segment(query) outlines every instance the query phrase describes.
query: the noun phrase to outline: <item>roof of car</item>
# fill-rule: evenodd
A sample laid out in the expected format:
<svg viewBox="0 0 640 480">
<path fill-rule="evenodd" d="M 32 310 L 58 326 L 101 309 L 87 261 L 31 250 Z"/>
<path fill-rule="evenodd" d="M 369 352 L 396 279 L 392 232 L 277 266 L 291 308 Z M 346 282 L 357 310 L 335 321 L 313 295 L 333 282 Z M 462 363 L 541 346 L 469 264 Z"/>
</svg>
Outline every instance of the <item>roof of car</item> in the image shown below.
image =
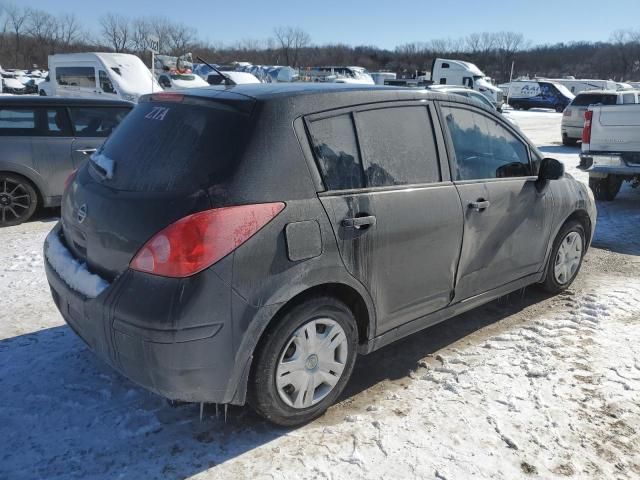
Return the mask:
<svg viewBox="0 0 640 480">
<path fill-rule="evenodd" d="M 593 90 L 582 91 L 577 94 L 578 95 L 595 95 L 610 94 L 615 95 L 620 93 L 624 93 L 623 91 L 611 90 Z"/>
<path fill-rule="evenodd" d="M 103 99 L 81 98 L 50 97 L 46 96 L 31 96 L 27 95 L 23 96 L 16 95 L 14 96 L 0 96 L 0 105 L 7 106 L 15 106 L 44 107 L 49 106 L 54 107 L 79 106 L 91 107 L 95 106 L 116 107 L 131 107 L 135 106 L 133 103 L 121 100 Z"/>
<path fill-rule="evenodd" d="M 389 86 L 377 86 L 373 85 L 311 82 L 304 82 L 290 83 L 285 82 L 281 83 L 257 84 L 245 84 L 229 86 L 217 86 L 180 90 L 181 94 L 212 98 L 239 95 L 261 101 L 268 101 L 274 99 L 308 97 L 331 96 L 335 98 L 343 98 L 348 104 L 355 95 L 361 99 L 366 97 L 374 101 L 425 99 L 430 98 L 443 98 L 444 94 L 425 89 Z"/>
</svg>

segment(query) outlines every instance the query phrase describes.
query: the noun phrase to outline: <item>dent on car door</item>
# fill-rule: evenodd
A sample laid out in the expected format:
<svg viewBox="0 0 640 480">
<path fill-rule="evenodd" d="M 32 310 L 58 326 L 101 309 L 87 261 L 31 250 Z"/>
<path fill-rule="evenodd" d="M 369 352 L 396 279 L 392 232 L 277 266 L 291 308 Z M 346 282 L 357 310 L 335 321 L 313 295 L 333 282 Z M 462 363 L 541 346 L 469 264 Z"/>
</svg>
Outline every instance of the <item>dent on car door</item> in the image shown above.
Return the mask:
<svg viewBox="0 0 640 480">
<path fill-rule="evenodd" d="M 529 146 L 506 125 L 491 116 L 469 107 L 449 105 L 441 108 L 449 136 L 453 160 L 452 165 L 452 174 L 464 208 L 464 232 L 461 256 L 457 276 L 455 299 L 460 301 L 501 286 L 538 272 L 543 263 L 551 228 L 553 199 L 549 189 L 539 192 L 535 184 L 535 169 L 529 158 Z"/>
<path fill-rule="evenodd" d="M 311 118 L 308 123 L 315 149 L 316 157 L 328 191 L 319 196 L 332 222 L 340 251 L 347 270 L 367 288 L 375 304 L 378 320 L 376 335 L 439 309 L 450 303 L 462 232 L 462 213 L 458 195 L 447 174 L 442 178 L 430 110 L 424 105 L 405 105 L 348 112 L 333 116 Z"/>
</svg>

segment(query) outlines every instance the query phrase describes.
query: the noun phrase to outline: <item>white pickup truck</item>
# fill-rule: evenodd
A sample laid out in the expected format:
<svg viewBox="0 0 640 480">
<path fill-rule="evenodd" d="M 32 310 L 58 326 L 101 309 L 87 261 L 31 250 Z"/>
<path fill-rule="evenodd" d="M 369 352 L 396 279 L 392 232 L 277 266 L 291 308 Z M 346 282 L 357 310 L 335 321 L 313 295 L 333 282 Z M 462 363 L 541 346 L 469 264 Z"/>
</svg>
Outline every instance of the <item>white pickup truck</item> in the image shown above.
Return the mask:
<svg viewBox="0 0 640 480">
<path fill-rule="evenodd" d="M 579 168 L 589 173 L 589 184 L 594 193 L 595 199 L 612 201 L 618 193 L 623 181 L 630 181 L 634 187 L 640 186 L 640 104 L 627 104 L 623 105 L 591 105 L 585 114 L 585 120 L 582 138 L 582 149 Z"/>
</svg>

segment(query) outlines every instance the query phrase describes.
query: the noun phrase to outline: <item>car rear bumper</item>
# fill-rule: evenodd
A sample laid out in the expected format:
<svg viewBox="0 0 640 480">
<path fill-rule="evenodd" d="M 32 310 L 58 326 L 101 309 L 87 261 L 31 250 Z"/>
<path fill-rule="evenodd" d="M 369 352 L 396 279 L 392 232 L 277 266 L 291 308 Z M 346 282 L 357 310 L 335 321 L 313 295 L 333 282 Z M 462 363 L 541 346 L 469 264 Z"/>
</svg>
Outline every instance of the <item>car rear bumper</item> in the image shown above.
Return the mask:
<svg viewBox="0 0 640 480">
<path fill-rule="evenodd" d="M 584 153 L 580 154 L 580 162 L 578 169 L 590 172 L 588 173 L 603 176 L 609 174 L 634 177 L 640 174 L 640 163 L 631 163 L 624 159 L 625 154 L 611 152 L 603 152 L 599 153 Z"/>
<path fill-rule="evenodd" d="M 572 139 L 582 139 L 582 133 L 583 127 L 581 126 L 564 125 L 564 123 L 561 127 L 561 132 L 563 136 Z"/>
<path fill-rule="evenodd" d="M 53 268 L 45 254 L 45 270 L 54 300 L 65 321 L 101 359 L 141 386 L 169 399 L 196 402 L 239 403 L 232 400 L 236 397 L 237 377 L 236 354 L 231 323 L 231 307 L 232 297 L 230 289 L 214 272 L 207 271 L 188 279 L 172 279 L 149 275 L 129 270 L 116 278 L 110 286 L 95 298 L 88 298 L 73 290 Z M 60 229 L 57 225 L 49 235 L 60 235 Z M 240 364 L 240 372 L 246 366 Z M 49 238 L 45 242 L 45 253 Z"/>
</svg>

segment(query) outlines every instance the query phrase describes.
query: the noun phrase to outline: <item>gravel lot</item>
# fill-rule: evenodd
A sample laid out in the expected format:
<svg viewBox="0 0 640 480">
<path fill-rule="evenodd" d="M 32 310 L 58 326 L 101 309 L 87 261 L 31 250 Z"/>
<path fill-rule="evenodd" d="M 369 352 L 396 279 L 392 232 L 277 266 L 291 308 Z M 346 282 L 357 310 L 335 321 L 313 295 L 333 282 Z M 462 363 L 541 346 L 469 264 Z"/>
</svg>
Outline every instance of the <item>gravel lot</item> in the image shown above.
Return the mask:
<svg viewBox="0 0 640 480">
<path fill-rule="evenodd" d="M 239 478 L 422 478 L 443 479 L 476 478 L 640 478 L 640 193 L 626 185 L 616 202 L 600 205 L 597 232 L 579 277 L 569 292 L 551 298 L 534 288 L 518 292 L 408 338 L 367 357 L 361 357 L 343 399 L 322 418 L 302 428 L 290 430 L 272 427 L 244 408 L 230 407 L 227 423 L 208 405 L 201 423 L 197 405 L 170 406 L 163 400 L 137 387 L 97 360 L 61 319 L 50 298 L 43 272 L 41 244 L 56 219 L 46 216 L 24 225 L 0 230 L 0 386 L 0 478 L 196 478 L 200 479 Z M 585 181 L 585 175 L 576 171 L 578 148 L 560 146 L 560 114 L 543 111 L 508 112 L 544 153 L 564 161 L 568 171 Z"/>
</svg>

